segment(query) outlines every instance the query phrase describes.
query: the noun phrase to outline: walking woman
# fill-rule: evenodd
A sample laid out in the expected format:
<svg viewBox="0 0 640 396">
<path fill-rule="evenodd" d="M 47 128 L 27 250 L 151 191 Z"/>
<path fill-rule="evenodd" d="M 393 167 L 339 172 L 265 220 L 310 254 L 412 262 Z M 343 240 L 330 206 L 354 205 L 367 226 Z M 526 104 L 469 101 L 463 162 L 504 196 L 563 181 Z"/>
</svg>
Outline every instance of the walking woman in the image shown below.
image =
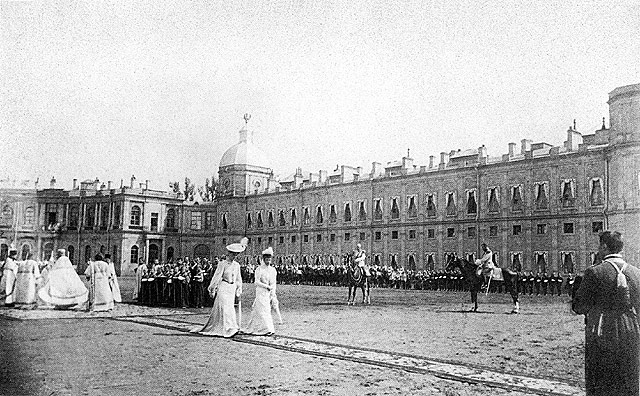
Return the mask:
<svg viewBox="0 0 640 396">
<path fill-rule="evenodd" d="M 255 270 L 254 283 L 256 287 L 256 294 L 252 309 L 249 324 L 246 333 L 257 335 L 272 335 L 274 332 L 274 325 L 271 313 L 271 306 L 272 296 L 275 296 L 276 280 L 276 269 L 271 265 L 273 254 L 273 249 L 269 247 L 262 252 L 262 257 L 261 264 Z"/>
<path fill-rule="evenodd" d="M 246 250 L 248 239 L 243 237 L 240 243 L 234 243 L 227 246 L 228 256 L 226 259 L 219 262 L 216 269 L 210 284 L 208 290 L 214 301 L 211 313 L 207 323 L 203 328 L 194 330 L 202 334 L 230 338 L 237 334 L 240 327 L 237 321 L 234 305 L 236 297 L 239 299 L 242 293 L 242 281 L 239 263 L 235 260 L 238 255 Z"/>
</svg>

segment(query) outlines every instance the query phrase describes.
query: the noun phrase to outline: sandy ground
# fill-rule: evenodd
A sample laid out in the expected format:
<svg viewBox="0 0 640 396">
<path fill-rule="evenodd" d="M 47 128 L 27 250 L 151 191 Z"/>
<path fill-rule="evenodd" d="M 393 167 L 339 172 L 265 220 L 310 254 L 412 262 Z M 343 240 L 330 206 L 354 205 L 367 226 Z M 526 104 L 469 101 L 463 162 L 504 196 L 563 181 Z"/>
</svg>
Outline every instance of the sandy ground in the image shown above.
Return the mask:
<svg viewBox="0 0 640 396">
<path fill-rule="evenodd" d="M 523 395 L 505 390 L 441 379 L 433 376 L 302 354 L 209 337 L 197 337 L 177 331 L 124 322 L 80 312 L 67 319 L 9 320 L 0 315 L 1 356 L 0 361 L 0 393 L 10 395 L 108 394 L 245 395 L 300 394 L 321 395 Z M 461 312 L 470 307 L 468 294 L 372 289 L 372 306 L 345 306 L 346 288 L 298 286 L 280 286 L 278 292 L 285 325 L 275 327 L 278 334 L 406 353 L 487 367 L 518 374 L 559 378 L 567 382 L 583 383 L 583 318 L 569 314 L 567 297 L 521 297 L 521 315 L 508 315 L 511 308 L 508 295 L 481 296 L 480 314 Z M 113 316 L 170 314 L 172 319 L 204 324 L 209 310 L 148 310 L 127 304 L 120 304 Z M 255 291 L 249 284 L 243 296 L 244 322 L 246 326 Z M 122 287 L 126 294 L 129 283 L 123 278 Z"/>
</svg>

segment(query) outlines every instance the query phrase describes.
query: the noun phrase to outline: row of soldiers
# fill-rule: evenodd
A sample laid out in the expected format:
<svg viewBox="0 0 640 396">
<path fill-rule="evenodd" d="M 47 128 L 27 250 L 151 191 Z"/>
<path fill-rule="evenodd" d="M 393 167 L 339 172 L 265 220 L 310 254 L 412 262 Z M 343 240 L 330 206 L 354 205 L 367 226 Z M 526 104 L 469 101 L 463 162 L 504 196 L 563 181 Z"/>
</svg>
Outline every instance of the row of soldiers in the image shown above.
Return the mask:
<svg viewBox="0 0 640 396">
<path fill-rule="evenodd" d="M 213 302 L 206 289 L 215 271 L 219 257 L 210 260 L 202 258 L 191 259 L 186 257 L 174 263 L 160 263 L 156 261 L 149 265 L 141 264 L 138 268 L 138 288 L 134 294 L 139 303 L 152 306 L 195 307 L 211 306 Z M 370 272 L 370 282 L 372 287 L 411 290 L 454 291 L 467 291 L 467 286 L 462 275 L 458 272 L 451 272 L 428 270 L 406 270 L 401 267 L 380 266 L 374 265 L 369 268 Z M 330 286 L 347 287 L 347 268 L 346 264 L 332 265 L 299 265 L 282 263 L 275 265 L 278 275 L 278 284 Z M 556 295 L 569 294 L 575 279 L 573 274 L 561 275 L 557 273 L 548 274 L 526 271 L 519 274 L 519 293 L 533 295 Z M 241 267 L 242 280 L 246 283 L 253 283 L 254 270 L 259 264 L 257 260 L 243 260 Z M 490 292 L 497 293 L 507 292 L 502 282 L 494 282 L 490 284 Z"/>
<path fill-rule="evenodd" d="M 417 270 L 406 270 L 402 267 L 380 266 L 374 265 L 369 267 L 370 275 L 370 283 L 372 287 L 401 289 L 455 291 L 467 291 L 467 286 L 461 273 L 453 271 Z M 327 286 L 347 286 L 347 265 L 305 265 L 279 264 L 275 266 L 278 273 L 278 283 L 285 284 L 297 284 Z M 519 293 L 534 295 L 560 295 L 564 293 L 569 293 L 575 280 L 574 274 L 568 273 L 563 276 L 556 272 L 550 274 L 537 272 L 526 271 L 519 274 Z M 502 282 L 494 282 L 490 283 L 490 292 L 501 292 L 506 291 Z M 242 266 L 244 280 L 252 273 L 252 264 Z"/>
</svg>

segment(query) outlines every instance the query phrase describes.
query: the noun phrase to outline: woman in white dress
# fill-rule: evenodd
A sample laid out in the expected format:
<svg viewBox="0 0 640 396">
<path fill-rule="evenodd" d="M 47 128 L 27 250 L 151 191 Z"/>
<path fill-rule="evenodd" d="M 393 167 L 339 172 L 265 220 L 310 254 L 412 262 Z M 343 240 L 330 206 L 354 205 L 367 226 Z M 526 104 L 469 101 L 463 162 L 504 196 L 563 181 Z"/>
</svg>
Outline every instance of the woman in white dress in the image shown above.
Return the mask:
<svg viewBox="0 0 640 396">
<path fill-rule="evenodd" d="M 228 258 L 219 262 L 209 286 L 208 290 L 210 294 L 214 299 L 214 304 L 208 321 L 203 328 L 199 328 L 192 330 L 201 334 L 230 338 L 237 334 L 240 328 L 234 307 L 236 296 L 239 300 L 242 292 L 242 281 L 239 264 L 235 259 L 239 254 L 245 250 L 248 240 L 244 237 L 241 242 L 231 244 L 226 247 L 229 252 Z"/>
<path fill-rule="evenodd" d="M 275 293 L 277 272 L 271 264 L 273 253 L 273 249 L 270 247 L 262 252 L 262 260 L 261 265 L 256 268 L 255 275 L 256 296 L 253 304 L 249 324 L 246 333 L 257 335 L 272 335 L 274 332 L 274 325 L 271 313 L 271 300 Z"/>
</svg>

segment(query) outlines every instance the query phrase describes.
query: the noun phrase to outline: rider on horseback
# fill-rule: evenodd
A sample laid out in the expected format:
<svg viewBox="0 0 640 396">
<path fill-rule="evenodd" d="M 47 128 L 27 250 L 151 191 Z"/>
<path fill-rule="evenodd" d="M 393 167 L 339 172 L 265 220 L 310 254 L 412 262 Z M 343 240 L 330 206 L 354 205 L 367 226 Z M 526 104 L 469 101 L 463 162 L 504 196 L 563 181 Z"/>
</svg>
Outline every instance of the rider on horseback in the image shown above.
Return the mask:
<svg viewBox="0 0 640 396">
<path fill-rule="evenodd" d="M 356 251 L 354 253 L 354 260 L 357 266 L 361 267 L 364 271 L 365 275 L 370 278 L 370 273 L 368 265 L 366 265 L 366 254 L 364 250 L 362 250 L 362 247 L 360 243 L 357 243 L 356 247 Z"/>
<path fill-rule="evenodd" d="M 492 275 L 495 264 L 493 263 L 492 256 L 493 256 L 492 252 L 484 242 L 481 246 L 483 253 L 481 258 L 475 261 L 475 263 L 478 267 L 477 271 L 477 275 L 483 277 L 483 284 L 480 289 L 486 289 L 488 286 L 488 278 Z"/>
</svg>

